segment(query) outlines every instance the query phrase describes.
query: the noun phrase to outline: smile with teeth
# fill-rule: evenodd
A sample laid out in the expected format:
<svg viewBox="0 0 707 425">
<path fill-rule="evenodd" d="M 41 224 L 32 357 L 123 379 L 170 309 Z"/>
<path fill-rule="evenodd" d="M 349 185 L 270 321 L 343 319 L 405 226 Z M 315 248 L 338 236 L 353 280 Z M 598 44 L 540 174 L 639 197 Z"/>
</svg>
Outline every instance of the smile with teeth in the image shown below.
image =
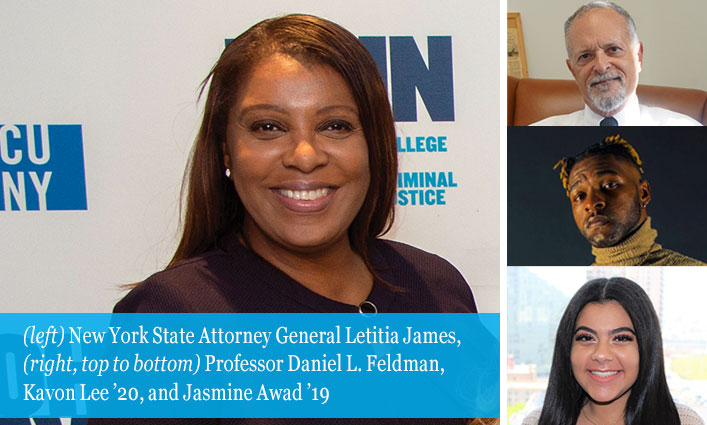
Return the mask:
<svg viewBox="0 0 707 425">
<path fill-rule="evenodd" d="M 296 200 L 303 200 L 308 201 L 316 200 L 325 196 L 329 193 L 330 189 L 328 188 L 321 188 L 314 190 L 301 190 L 303 191 L 296 190 L 280 189 L 279 194 L 288 198 Z"/>
<path fill-rule="evenodd" d="M 604 378 L 608 377 L 613 376 L 619 373 L 619 371 L 608 371 L 604 372 L 598 371 L 590 371 L 592 370 L 588 371 L 593 375 Z"/>
</svg>

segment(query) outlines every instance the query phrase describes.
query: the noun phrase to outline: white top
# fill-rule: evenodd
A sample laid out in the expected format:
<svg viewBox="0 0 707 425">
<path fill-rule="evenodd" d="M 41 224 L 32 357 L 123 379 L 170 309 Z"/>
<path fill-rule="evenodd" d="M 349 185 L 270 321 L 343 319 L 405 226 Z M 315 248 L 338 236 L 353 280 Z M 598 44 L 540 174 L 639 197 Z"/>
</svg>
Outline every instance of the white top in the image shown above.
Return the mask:
<svg viewBox="0 0 707 425">
<path fill-rule="evenodd" d="M 678 403 L 675 403 L 680 419 L 681 425 L 705 425 L 703 421 L 694 410 L 689 407 L 689 406 Z M 538 425 L 539 417 L 540 419 L 541 410 L 538 409 L 533 411 L 523 420 L 522 425 Z"/>
<path fill-rule="evenodd" d="M 625 107 L 613 117 L 618 121 L 618 126 L 702 126 L 701 123 L 686 115 L 675 112 L 663 108 L 648 106 L 639 104 L 637 96 L 634 95 L 629 98 Z M 547 126 L 599 126 L 599 123 L 604 117 L 597 114 L 586 105 L 584 109 L 565 115 L 559 115 L 546 118 L 530 125 Z"/>
</svg>

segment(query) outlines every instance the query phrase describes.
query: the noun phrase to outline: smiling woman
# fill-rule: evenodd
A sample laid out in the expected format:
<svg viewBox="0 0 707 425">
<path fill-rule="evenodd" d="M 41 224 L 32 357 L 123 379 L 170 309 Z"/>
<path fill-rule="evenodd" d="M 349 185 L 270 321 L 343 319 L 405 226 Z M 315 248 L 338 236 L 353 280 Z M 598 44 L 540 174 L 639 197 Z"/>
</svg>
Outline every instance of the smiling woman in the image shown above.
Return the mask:
<svg viewBox="0 0 707 425">
<path fill-rule="evenodd" d="M 269 262 L 314 291 L 331 298 L 352 304 L 359 304 L 370 291 L 373 277 L 360 257 L 352 254 L 347 230 L 363 204 L 370 182 L 367 146 L 356 103 L 344 79 L 329 66 L 304 63 L 288 55 L 276 54 L 263 60 L 255 67 L 231 109 L 224 146 L 224 161 L 247 213 L 244 218 L 242 236 L 253 250 Z M 327 272 L 312 276 L 299 265 L 298 257 L 303 251 L 312 256 L 326 252 L 325 258 L 337 262 L 329 264 L 329 270 L 346 270 L 346 280 L 358 283 L 349 289 L 334 274 Z"/>
<path fill-rule="evenodd" d="M 577 318 L 575 335 L 570 355 L 573 375 L 592 401 L 596 403 L 612 403 L 623 404 L 630 394 L 631 388 L 637 379 L 640 357 L 634 328 L 630 318 L 622 306 L 617 301 L 609 301 L 603 304 L 591 303 L 586 305 Z"/>
<path fill-rule="evenodd" d="M 668 389 L 664 369 L 662 343 L 659 321 L 648 296 L 640 286 L 631 280 L 616 277 L 591 280 L 581 287 L 569 302 L 558 327 L 549 381 L 542 410 L 533 412 L 523 421 L 523 425 L 558 425 L 565 424 L 588 425 L 608 424 L 643 425 L 657 424 L 684 425 L 699 425 L 704 423 L 689 407 L 675 404 Z"/>
<path fill-rule="evenodd" d="M 289 15 L 260 22 L 230 42 L 204 83 L 209 86 L 201 129 L 194 144 L 188 173 L 183 234 L 170 266 L 138 285 L 114 307 L 117 312 L 476 312 L 471 290 L 457 270 L 443 259 L 406 245 L 379 239 L 392 225 L 397 171 L 397 157 L 394 122 L 385 87 L 373 59 L 357 37 L 331 21 L 307 15 Z"/>
<path fill-rule="evenodd" d="M 394 122 L 385 87 L 373 59 L 357 37 L 331 21 L 307 15 L 290 15 L 259 22 L 230 43 L 203 84 L 209 86 L 202 125 L 193 147 L 187 176 L 185 213 L 182 238 L 169 266 L 136 286 L 115 308 L 114 312 L 363 312 L 477 312 L 473 296 L 462 275 L 444 259 L 409 246 L 379 238 L 392 224 L 397 171 L 397 155 Z M 467 423 L 463 420 L 409 419 L 258 419 L 171 420 L 163 423 L 352 424 L 434 424 Z M 98 420 L 102 423 L 120 423 L 126 420 Z"/>
</svg>

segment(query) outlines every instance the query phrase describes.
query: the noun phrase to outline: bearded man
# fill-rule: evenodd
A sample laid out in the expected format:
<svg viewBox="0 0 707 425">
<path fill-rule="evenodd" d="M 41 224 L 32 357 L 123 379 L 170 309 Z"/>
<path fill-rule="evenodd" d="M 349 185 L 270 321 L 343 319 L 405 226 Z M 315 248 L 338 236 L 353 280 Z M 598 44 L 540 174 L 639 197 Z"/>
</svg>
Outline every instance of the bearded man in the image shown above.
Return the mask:
<svg viewBox="0 0 707 425">
<path fill-rule="evenodd" d="M 585 102 L 584 109 L 569 114 L 549 117 L 531 125 L 562 126 L 607 126 L 696 125 L 700 127 L 701 123 L 685 115 L 661 108 L 641 105 L 636 95 L 636 89 L 643 58 L 643 44 L 639 41 L 635 24 L 628 12 L 614 3 L 605 1 L 593 1 L 580 7 L 565 23 L 565 43 L 568 57 L 566 63 L 576 82 Z"/>
</svg>

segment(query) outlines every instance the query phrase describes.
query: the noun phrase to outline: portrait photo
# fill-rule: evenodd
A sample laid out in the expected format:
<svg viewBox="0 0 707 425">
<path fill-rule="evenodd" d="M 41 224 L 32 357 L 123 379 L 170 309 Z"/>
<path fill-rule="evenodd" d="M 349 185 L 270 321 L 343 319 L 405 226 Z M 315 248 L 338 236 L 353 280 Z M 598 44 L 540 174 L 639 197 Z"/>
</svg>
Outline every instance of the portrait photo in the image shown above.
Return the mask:
<svg viewBox="0 0 707 425">
<path fill-rule="evenodd" d="M 615 129 L 595 128 L 508 128 L 508 211 L 508 265 L 557 265 L 576 266 L 594 264 L 598 259 L 592 252 L 600 249 L 599 265 L 697 265 L 650 259 L 654 255 L 664 255 L 664 249 L 701 261 L 707 260 L 707 232 L 702 224 L 704 208 L 707 204 L 703 189 L 707 180 L 702 167 L 696 166 L 696 159 L 707 154 L 704 131 L 700 128 L 656 127 L 635 127 Z M 582 171 L 580 166 L 601 157 L 616 158 L 634 180 L 624 182 L 628 190 L 623 201 L 599 200 L 597 219 L 595 210 L 577 212 L 572 194 L 563 186 L 562 159 L 580 157 L 566 178 L 569 187 L 577 188 L 572 171 Z M 647 231 L 646 222 L 657 232 L 657 237 L 646 234 L 643 240 L 653 254 L 642 251 L 636 253 L 635 257 L 646 256 L 649 262 L 603 262 L 601 255 L 615 249 L 640 231 Z M 582 235 L 604 223 L 596 222 L 612 215 L 626 227 L 607 240 L 590 242 Z M 633 163 L 629 151 L 616 144 L 614 153 L 590 152 L 580 156 L 588 147 L 604 142 L 608 138 L 629 144 L 641 163 L 642 173 Z M 596 193 L 610 193 L 606 185 L 617 183 L 597 181 L 601 185 Z M 587 190 L 583 190 L 578 196 L 586 196 Z M 655 244 L 662 246 L 660 253 Z"/>
</svg>

